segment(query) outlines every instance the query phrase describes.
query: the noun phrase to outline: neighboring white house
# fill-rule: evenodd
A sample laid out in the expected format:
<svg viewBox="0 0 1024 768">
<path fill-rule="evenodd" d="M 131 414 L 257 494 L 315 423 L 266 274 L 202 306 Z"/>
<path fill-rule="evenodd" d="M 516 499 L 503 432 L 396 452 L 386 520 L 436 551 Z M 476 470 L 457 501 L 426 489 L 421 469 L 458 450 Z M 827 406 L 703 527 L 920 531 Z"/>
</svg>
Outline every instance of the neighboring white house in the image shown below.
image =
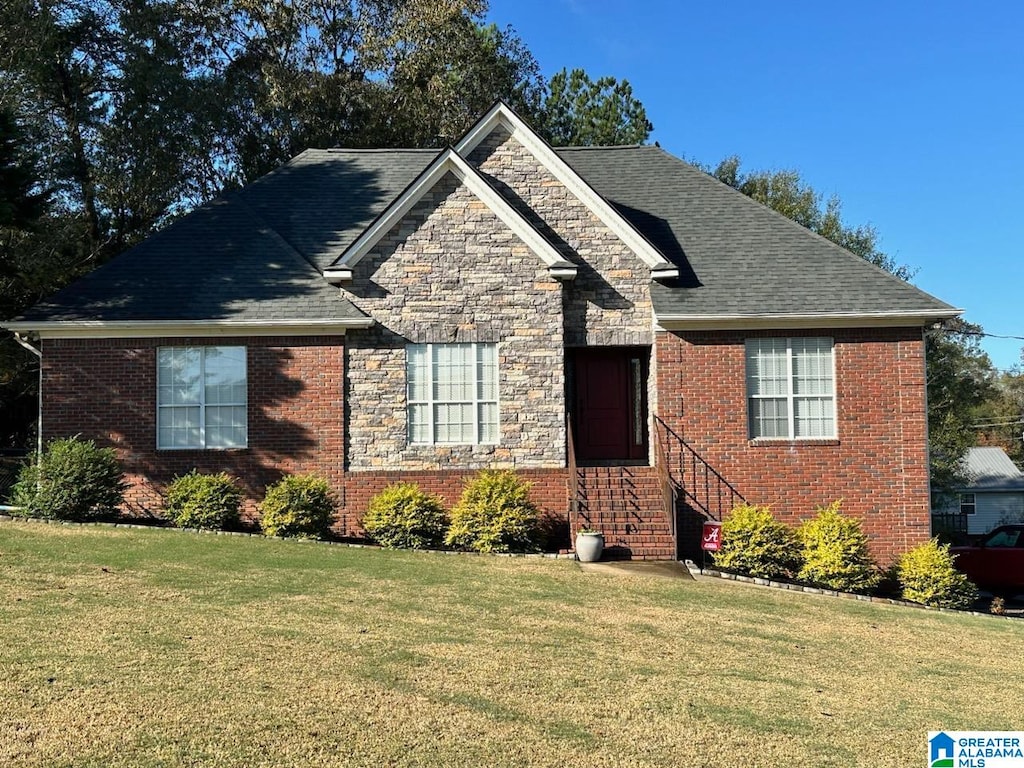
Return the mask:
<svg viewBox="0 0 1024 768">
<path fill-rule="evenodd" d="M 971 535 L 986 533 L 1001 524 L 1024 521 L 1024 474 L 1000 447 L 975 447 L 969 449 L 965 459 L 967 473 L 972 480 L 968 486 L 957 489 L 959 495 L 934 512 L 941 514 L 961 514 L 966 522 L 966 532 Z"/>
</svg>

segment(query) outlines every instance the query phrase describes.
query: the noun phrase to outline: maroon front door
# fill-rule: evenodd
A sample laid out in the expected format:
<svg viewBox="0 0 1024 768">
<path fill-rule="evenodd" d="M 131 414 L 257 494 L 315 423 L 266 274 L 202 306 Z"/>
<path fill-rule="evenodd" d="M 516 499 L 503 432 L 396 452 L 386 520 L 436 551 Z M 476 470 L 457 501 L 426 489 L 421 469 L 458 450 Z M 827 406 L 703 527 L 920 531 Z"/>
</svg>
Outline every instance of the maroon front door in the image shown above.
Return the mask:
<svg viewBox="0 0 1024 768">
<path fill-rule="evenodd" d="M 647 349 L 641 348 L 596 347 L 573 350 L 573 394 L 576 458 L 581 461 L 625 461 L 647 459 L 646 385 Z"/>
</svg>

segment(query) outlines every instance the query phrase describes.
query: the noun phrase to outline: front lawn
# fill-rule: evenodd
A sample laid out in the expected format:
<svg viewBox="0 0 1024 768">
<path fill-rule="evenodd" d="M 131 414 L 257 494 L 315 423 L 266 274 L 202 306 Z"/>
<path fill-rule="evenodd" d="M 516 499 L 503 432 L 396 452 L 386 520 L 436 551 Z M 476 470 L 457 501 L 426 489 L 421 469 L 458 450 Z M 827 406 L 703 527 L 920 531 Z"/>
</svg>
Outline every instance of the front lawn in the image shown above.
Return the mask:
<svg viewBox="0 0 1024 768">
<path fill-rule="evenodd" d="M 395 552 L 184 532 L 2 522 L 0 526 L 0 766 L 664 766 L 904 766 L 925 764 L 927 730 L 1019 729 L 1024 674 L 1019 672 L 1024 623 L 916 610 L 724 583 L 583 572 L 574 562 Z"/>
</svg>

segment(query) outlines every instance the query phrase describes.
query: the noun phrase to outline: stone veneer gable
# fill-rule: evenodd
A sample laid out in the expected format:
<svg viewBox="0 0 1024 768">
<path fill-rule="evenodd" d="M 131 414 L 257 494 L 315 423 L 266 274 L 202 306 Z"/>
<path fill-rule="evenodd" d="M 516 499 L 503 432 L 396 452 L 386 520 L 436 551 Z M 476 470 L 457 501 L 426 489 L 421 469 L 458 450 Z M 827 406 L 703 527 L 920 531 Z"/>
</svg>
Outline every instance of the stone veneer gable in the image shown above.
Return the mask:
<svg viewBox="0 0 1024 768">
<path fill-rule="evenodd" d="M 653 311 L 650 293 L 650 267 L 638 256 L 519 142 L 504 129 L 498 128 L 485 138 L 468 158 L 503 194 L 507 200 L 553 242 L 566 260 L 573 262 L 578 268 L 577 278 L 566 286 L 563 304 L 565 341 L 567 346 L 651 345 L 653 341 Z"/>
<path fill-rule="evenodd" d="M 415 470 L 492 467 L 548 468 L 565 466 L 563 334 L 561 316 L 562 286 L 548 274 L 546 264 L 466 187 L 448 174 L 427 193 L 355 267 L 353 282 L 344 288 L 345 296 L 377 322 L 371 329 L 351 332 L 347 335 L 346 406 L 346 468 L 350 470 Z M 490 342 L 498 344 L 500 435 L 499 445 L 422 446 L 408 444 L 406 405 L 406 345 L 432 342 Z"/>
</svg>

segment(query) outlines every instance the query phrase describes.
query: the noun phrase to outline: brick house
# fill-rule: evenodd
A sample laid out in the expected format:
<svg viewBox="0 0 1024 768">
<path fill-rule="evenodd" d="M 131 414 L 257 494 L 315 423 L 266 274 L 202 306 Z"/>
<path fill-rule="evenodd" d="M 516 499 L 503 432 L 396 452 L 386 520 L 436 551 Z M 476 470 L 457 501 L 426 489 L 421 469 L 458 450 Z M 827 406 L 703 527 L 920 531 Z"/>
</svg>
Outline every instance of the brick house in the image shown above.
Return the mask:
<svg viewBox="0 0 1024 768">
<path fill-rule="evenodd" d="M 784 519 L 797 520 L 840 496 L 846 512 L 862 517 L 878 557 L 886 559 L 930 535 L 923 327 L 958 312 L 652 146 L 552 149 L 500 102 L 455 145 L 444 150 L 309 150 L 261 180 L 200 208 L 6 325 L 42 350 L 42 437 L 81 434 L 117 447 L 131 480 L 129 503 L 135 510 L 159 510 L 163 485 L 187 470 L 229 471 L 245 484 L 250 512 L 266 486 L 286 472 L 317 471 L 328 477 L 341 500 L 337 531 L 355 536 L 369 497 L 396 478 L 415 480 L 454 503 L 463 479 L 482 467 L 511 467 L 532 481 L 534 499 L 550 516 L 604 529 L 608 543 L 629 556 L 665 558 L 693 552 L 701 518 L 719 518 L 739 499 L 768 504 Z"/>
</svg>

